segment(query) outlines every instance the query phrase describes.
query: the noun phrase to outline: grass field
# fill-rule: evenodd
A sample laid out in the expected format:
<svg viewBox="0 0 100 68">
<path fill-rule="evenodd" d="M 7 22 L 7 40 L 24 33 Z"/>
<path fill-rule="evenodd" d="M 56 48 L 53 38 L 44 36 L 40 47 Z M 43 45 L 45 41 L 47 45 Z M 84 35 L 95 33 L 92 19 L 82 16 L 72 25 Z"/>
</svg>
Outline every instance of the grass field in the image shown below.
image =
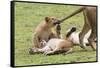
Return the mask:
<svg viewBox="0 0 100 68">
<path fill-rule="evenodd" d="M 59 19 L 65 16 L 70 14 L 71 13 L 75 10 L 79 8 L 80 6 L 63 5 L 46 4 L 30 3 L 24 3 L 16 2 L 15 5 L 15 65 L 18 66 L 29 65 L 33 65 L 50 64 L 65 63 L 82 62 L 96 61 L 96 52 L 94 51 L 89 47 L 88 46 L 88 51 L 85 51 L 78 46 L 75 46 L 73 50 L 73 53 L 66 55 L 65 56 L 61 54 L 58 55 L 46 56 L 42 54 L 39 54 L 31 55 L 27 52 L 29 51 L 28 49 L 32 47 L 32 34 L 34 31 L 34 30 L 39 23 L 47 16 L 54 16 L 58 18 Z M 80 30 L 81 30 L 83 26 L 83 22 L 84 22 L 82 13 L 79 14 L 65 21 L 61 25 L 62 29 L 61 32 L 64 36 L 65 31 L 72 26 L 77 26 L 77 29 Z"/>
</svg>

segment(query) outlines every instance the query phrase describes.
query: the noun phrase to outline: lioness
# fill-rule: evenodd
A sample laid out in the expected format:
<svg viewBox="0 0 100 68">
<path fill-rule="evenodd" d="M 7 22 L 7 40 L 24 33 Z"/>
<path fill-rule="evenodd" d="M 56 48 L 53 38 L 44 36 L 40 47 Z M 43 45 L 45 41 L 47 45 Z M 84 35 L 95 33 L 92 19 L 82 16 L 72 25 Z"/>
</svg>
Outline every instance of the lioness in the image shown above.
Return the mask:
<svg viewBox="0 0 100 68">
<path fill-rule="evenodd" d="M 59 21 L 60 22 L 62 22 L 67 19 L 81 12 L 83 12 L 84 18 L 84 22 L 85 22 L 82 30 L 79 35 L 79 38 L 81 45 L 80 44 L 81 48 L 87 49 L 86 48 L 85 46 L 84 48 L 83 41 L 84 36 L 91 28 L 91 34 L 89 38 L 88 39 L 89 43 L 93 50 L 96 50 L 96 45 L 95 40 L 97 36 L 96 32 L 97 34 L 96 26 L 97 28 L 97 23 L 96 18 L 97 20 L 96 16 L 97 18 L 96 13 L 97 15 L 96 11 L 97 13 L 97 7 L 93 6 L 84 6 L 75 11 L 71 14 L 64 18 Z"/>
</svg>

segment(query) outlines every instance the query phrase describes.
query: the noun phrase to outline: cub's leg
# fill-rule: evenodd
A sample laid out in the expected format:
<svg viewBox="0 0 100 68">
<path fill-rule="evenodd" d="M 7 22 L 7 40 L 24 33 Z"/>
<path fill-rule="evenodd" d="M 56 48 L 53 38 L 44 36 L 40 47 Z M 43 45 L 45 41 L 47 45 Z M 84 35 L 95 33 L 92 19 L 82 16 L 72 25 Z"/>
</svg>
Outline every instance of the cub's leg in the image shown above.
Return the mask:
<svg viewBox="0 0 100 68">
<path fill-rule="evenodd" d="M 72 48 L 68 49 L 67 49 L 65 53 L 62 55 L 64 55 L 68 54 L 72 52 Z"/>
<path fill-rule="evenodd" d="M 45 52 L 45 55 L 50 55 L 54 54 L 60 50 L 62 49 L 56 47 L 54 50 L 49 51 Z"/>
</svg>

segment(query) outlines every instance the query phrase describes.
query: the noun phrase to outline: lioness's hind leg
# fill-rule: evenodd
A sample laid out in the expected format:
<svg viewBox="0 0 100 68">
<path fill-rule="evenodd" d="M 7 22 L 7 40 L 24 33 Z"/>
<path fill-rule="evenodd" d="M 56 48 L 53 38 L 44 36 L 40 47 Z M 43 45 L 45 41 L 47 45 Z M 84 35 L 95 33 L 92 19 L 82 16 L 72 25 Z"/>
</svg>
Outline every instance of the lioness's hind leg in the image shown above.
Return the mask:
<svg viewBox="0 0 100 68">
<path fill-rule="evenodd" d="M 92 32 L 88 40 L 90 45 L 94 51 L 95 49 L 96 51 L 96 44 L 95 40 L 96 36 L 96 32 L 92 31 Z"/>
<path fill-rule="evenodd" d="M 80 47 L 86 50 L 86 48 L 83 43 L 83 39 L 86 33 L 89 31 L 90 27 L 89 22 L 85 13 L 84 14 L 84 22 L 85 22 L 82 30 L 79 35 Z"/>
</svg>

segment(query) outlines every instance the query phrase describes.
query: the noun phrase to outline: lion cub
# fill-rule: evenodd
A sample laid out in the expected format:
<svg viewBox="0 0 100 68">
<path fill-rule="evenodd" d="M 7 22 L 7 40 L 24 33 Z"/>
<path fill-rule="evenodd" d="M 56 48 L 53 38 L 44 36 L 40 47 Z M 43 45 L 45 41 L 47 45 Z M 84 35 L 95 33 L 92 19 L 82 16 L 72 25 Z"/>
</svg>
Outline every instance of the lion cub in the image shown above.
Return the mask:
<svg viewBox="0 0 100 68">
<path fill-rule="evenodd" d="M 42 46 L 40 42 L 43 40 L 45 40 L 47 43 L 50 38 L 57 38 L 58 37 L 57 34 L 52 32 L 51 28 L 55 26 L 57 23 L 58 25 L 58 21 L 60 20 L 58 20 L 54 17 L 45 17 L 45 20 L 38 25 L 35 30 L 33 34 L 33 36 L 32 40 L 33 38 L 32 42 L 33 48 L 43 48 L 45 46 Z"/>
</svg>

